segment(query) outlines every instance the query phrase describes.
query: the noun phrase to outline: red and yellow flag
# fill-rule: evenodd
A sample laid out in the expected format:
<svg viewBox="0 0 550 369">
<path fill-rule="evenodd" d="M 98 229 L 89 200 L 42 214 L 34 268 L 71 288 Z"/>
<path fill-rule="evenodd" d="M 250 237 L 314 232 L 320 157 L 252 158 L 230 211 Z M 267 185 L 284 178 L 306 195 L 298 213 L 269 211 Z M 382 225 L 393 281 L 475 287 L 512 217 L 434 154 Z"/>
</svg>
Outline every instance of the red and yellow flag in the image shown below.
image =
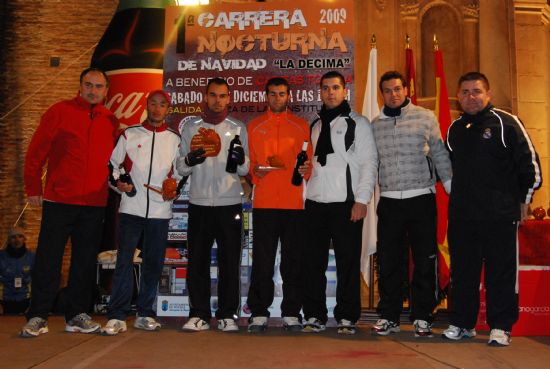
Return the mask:
<svg viewBox="0 0 550 369">
<path fill-rule="evenodd" d="M 407 46 L 406 51 L 406 79 L 408 87 L 408 93 L 407 95 L 410 99 L 413 104 L 417 105 L 416 82 L 416 77 L 414 59 L 413 50 Z"/>
<path fill-rule="evenodd" d="M 437 239 L 439 250 L 438 265 L 439 263 L 439 285 L 441 289 L 445 289 L 449 283 L 450 279 L 450 262 L 449 249 L 447 241 L 448 200 L 448 196 L 445 192 L 442 184 L 438 181 L 436 193 L 436 197 L 438 216 L 437 235 Z M 436 44 L 434 52 L 435 56 L 436 97 L 435 114 L 439 121 L 441 133 L 444 141 L 446 139 L 447 131 L 451 121 L 450 107 L 444 71 L 442 54 Z"/>
</svg>

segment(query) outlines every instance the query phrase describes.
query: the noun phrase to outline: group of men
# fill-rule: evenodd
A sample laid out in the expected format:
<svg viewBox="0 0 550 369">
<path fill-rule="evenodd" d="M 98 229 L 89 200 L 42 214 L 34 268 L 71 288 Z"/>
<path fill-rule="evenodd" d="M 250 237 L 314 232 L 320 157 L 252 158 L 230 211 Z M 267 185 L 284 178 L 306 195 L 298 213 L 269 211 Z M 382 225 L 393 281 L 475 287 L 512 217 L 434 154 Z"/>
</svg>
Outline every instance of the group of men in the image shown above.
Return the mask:
<svg viewBox="0 0 550 369">
<path fill-rule="evenodd" d="M 147 120 L 125 130 L 116 141 L 116 118 L 102 105 L 109 83 L 103 71 L 91 68 L 81 73 L 79 96 L 54 105 L 45 114 L 30 144 L 25 165 L 26 190 L 30 204 L 44 206 L 38 245 L 32 295 L 22 337 L 34 337 L 48 331 L 47 318 L 58 288 L 63 249 L 70 236 L 73 247 L 67 294 L 69 303 L 65 313 L 67 331 L 113 335 L 126 331 L 132 292 L 132 256 L 140 240 L 143 250 L 143 266 L 134 327 L 152 331 L 160 328 L 152 307 L 163 262 L 171 203 L 178 192 L 160 190 L 167 179 L 190 180 L 187 281 L 190 309 L 189 318 L 181 329 L 194 332 L 210 329 L 210 264 L 212 245 L 216 242 L 219 273 L 217 319 L 218 329 L 227 332 L 239 331 L 242 192 L 240 177 L 250 174 L 253 185 L 254 242 L 252 272 L 247 304 L 252 311 L 247 330 L 252 333 L 266 331 L 274 292 L 273 274 L 277 249 L 280 242 L 283 286 L 282 315 L 284 328 L 289 331 L 322 332 L 328 320 L 325 289 L 330 247 L 334 248 L 337 276 L 335 316 L 339 334 L 354 334 L 360 314 L 360 267 L 362 223 L 378 177 L 381 193 L 378 209 L 379 318 L 372 330 L 383 336 L 399 330 L 402 297 L 403 253 L 410 243 L 414 265 L 411 312 L 416 337 L 432 336 L 433 311 L 437 302 L 437 261 L 435 183 L 440 178 L 449 194 L 449 243 L 451 254 L 451 325 L 442 335 L 455 340 L 475 335 L 481 265 L 485 263 L 490 344 L 509 345 L 511 327 L 518 317 L 516 236 L 517 226 L 542 179 L 537 155 L 523 126 L 516 117 L 492 107 L 489 83 L 484 75 L 475 71 L 460 77 L 458 95 L 464 114 L 450 126 L 445 145 L 434 113 L 409 102 L 405 78 L 397 72 L 385 72 L 379 84 L 385 106 L 373 123 L 349 108 L 345 76 L 330 71 L 320 78 L 321 110 L 311 125 L 289 111 L 290 87 L 285 78 L 270 78 L 265 87 L 268 112 L 246 124 L 227 115 L 231 89 L 223 78 L 209 79 L 201 115 L 184 120 L 178 133 L 166 126 L 170 96 L 159 89 L 147 95 Z M 111 187 L 121 194 L 118 253 L 107 323 L 103 328 L 86 314 L 90 303 L 93 272 L 107 192 L 107 176 Z M 304 179 L 299 185 L 291 184 L 297 155 L 305 148 L 309 159 L 297 169 Z M 49 162 L 44 196 L 40 181 L 43 164 Z M 228 159 L 237 167 L 229 171 Z"/>
</svg>

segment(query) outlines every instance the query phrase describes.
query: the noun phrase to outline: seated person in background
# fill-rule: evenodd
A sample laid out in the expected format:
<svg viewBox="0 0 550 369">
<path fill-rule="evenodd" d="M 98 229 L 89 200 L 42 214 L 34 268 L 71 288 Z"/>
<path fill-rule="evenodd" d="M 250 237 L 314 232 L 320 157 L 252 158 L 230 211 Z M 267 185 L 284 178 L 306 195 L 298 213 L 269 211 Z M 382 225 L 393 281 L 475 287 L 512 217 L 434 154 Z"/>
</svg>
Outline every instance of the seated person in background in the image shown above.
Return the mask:
<svg viewBox="0 0 550 369">
<path fill-rule="evenodd" d="M 21 314 L 25 312 L 29 306 L 31 277 L 31 272 L 34 262 L 35 254 L 27 249 L 25 244 L 26 238 L 22 228 L 16 227 L 9 230 L 5 249 L 0 251 L 0 314 Z"/>
</svg>

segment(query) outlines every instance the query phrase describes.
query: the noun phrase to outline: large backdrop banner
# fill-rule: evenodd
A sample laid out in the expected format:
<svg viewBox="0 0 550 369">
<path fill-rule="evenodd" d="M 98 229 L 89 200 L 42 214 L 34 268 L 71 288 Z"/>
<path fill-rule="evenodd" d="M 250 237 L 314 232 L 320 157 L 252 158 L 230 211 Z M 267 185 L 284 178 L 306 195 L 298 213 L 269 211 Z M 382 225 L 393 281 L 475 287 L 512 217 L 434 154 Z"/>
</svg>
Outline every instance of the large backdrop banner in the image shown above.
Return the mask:
<svg viewBox="0 0 550 369">
<path fill-rule="evenodd" d="M 298 115 L 311 122 L 320 106 L 319 84 L 321 75 L 332 70 L 340 71 L 345 77 L 349 90 L 348 101 L 354 102 L 354 68 L 353 1 L 341 0 L 334 4 L 319 0 L 297 0 L 290 2 L 283 2 L 232 4 L 216 4 L 200 6 L 168 7 L 166 13 L 164 68 L 164 89 L 171 94 L 173 105 L 168 121 L 175 127 L 186 116 L 199 115 L 203 109 L 203 103 L 206 85 L 209 78 L 220 77 L 226 79 L 231 88 L 231 99 L 230 114 L 246 123 L 266 110 L 264 87 L 269 77 L 280 76 L 287 78 L 291 86 L 291 109 Z"/>
</svg>

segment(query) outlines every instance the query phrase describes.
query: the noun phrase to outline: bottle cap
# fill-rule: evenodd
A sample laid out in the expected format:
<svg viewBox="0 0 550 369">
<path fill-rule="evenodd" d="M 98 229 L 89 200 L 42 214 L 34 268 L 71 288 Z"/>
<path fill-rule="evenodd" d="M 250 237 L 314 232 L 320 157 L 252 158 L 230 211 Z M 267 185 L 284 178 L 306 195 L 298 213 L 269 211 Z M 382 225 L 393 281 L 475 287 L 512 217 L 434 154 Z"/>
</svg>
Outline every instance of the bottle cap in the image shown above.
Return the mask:
<svg viewBox="0 0 550 369">
<path fill-rule="evenodd" d="M 240 135 L 241 129 L 241 127 L 239 126 L 237 127 L 237 131 L 236 135 Z"/>
<path fill-rule="evenodd" d="M 302 151 L 306 151 L 308 146 L 308 141 L 304 141 L 302 148 Z"/>
</svg>

